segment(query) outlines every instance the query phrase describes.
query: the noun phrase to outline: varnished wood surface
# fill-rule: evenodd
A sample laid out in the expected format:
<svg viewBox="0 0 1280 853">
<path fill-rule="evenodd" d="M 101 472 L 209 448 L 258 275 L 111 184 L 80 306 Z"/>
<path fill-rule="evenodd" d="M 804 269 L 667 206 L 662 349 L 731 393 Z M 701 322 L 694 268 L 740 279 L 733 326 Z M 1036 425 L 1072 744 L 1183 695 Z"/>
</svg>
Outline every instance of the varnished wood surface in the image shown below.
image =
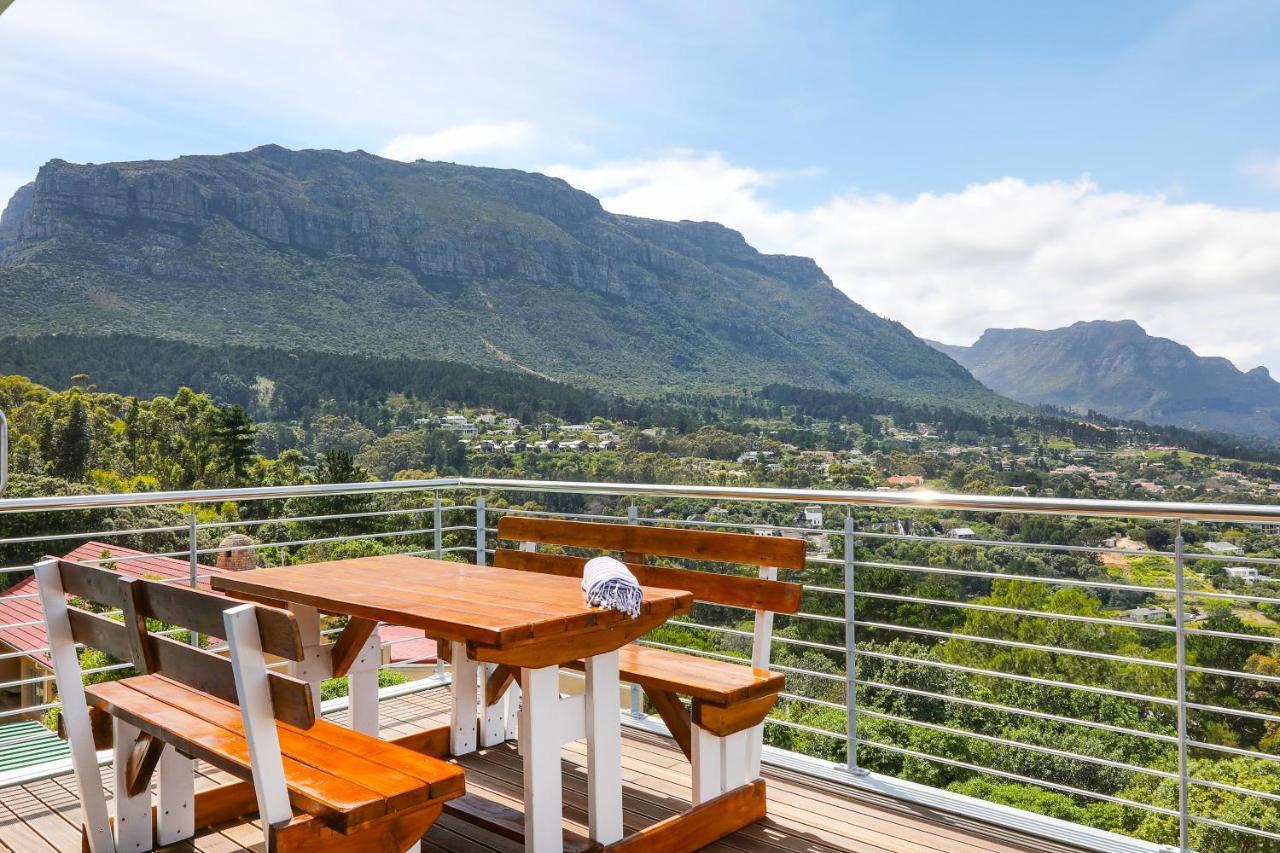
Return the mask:
<svg viewBox="0 0 1280 853">
<path fill-rule="evenodd" d="M 769 817 L 706 848 L 715 853 L 831 853 L 838 850 L 870 853 L 1082 853 L 1077 848 L 878 795 L 800 779 L 766 770 Z M 71 775 L 0 789 L 0 851 L 7 853 L 46 853 L 80 849 L 79 820 L 74 781 Z M 689 768 L 687 760 L 669 740 L 623 729 L 624 822 L 628 831 L 640 830 L 688 808 Z M 464 758 L 468 790 L 520 809 L 522 786 L 520 759 L 511 744 Z M 384 737 L 406 735 L 448 722 L 447 689 L 384 701 L 380 709 Z M 444 815 L 428 831 L 423 850 L 432 853 L 520 853 L 521 845 Z M 261 829 L 256 823 L 229 821 L 189 842 L 166 849 L 226 853 L 263 850 Z M 585 747 L 575 742 L 563 750 L 566 827 L 585 835 Z M 226 781 L 231 777 L 203 766 L 199 788 Z M 110 786 L 112 773 L 103 777 Z"/>
<path fill-rule="evenodd" d="M 424 629 L 430 636 L 466 643 L 475 648 L 501 649 L 540 639 L 553 639 L 604 631 L 631 621 L 625 614 L 587 605 L 579 581 L 569 578 L 400 555 L 388 555 L 305 565 L 260 569 L 213 578 L 217 589 L 259 600 L 281 600 L 314 606 L 323 611 L 385 621 L 392 624 Z M 645 587 L 641 619 L 658 623 L 692 608 L 692 596 L 688 592 Z"/>
<path fill-rule="evenodd" d="M 527 516 L 505 515 L 499 521 L 498 539 L 556 544 L 639 555 L 651 555 L 686 558 L 745 565 L 795 569 L 804 569 L 806 544 L 802 539 L 713 531 L 550 519 Z"/>
</svg>

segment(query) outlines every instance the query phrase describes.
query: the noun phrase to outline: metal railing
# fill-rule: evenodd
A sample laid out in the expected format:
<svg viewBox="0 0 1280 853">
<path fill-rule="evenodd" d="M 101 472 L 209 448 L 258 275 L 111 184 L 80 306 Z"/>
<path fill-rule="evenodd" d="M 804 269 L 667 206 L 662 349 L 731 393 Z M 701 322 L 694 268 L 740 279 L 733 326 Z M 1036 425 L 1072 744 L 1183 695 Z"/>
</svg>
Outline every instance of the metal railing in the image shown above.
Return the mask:
<svg viewBox="0 0 1280 853">
<path fill-rule="evenodd" d="M 1280 595 L 1209 588 L 1189 562 L 1251 566 L 1280 582 L 1280 558 L 1191 552 L 1187 524 L 1214 531 L 1280 524 L 1280 506 L 1111 501 L 948 494 L 447 478 L 428 480 L 106 495 L 0 499 L 0 550 L 64 553 L 79 541 L 152 539 L 161 546 L 138 549 L 188 562 L 192 586 L 210 573 L 201 558 L 248 549 L 263 563 L 294 560 L 359 541 L 367 548 L 489 562 L 498 516 L 511 513 L 690 528 L 778 532 L 824 539 L 794 579 L 805 584 L 802 612 L 776 618 L 773 668 L 788 679 L 785 693 L 767 724 L 771 742 L 837 759 L 851 778 L 874 770 L 929 778 L 919 767 L 1022 785 L 1169 821 L 1168 844 L 1191 851 L 1197 827 L 1251 840 L 1257 850 L 1279 849 L 1280 827 L 1273 818 L 1243 820 L 1230 810 L 1204 811 L 1205 791 L 1274 810 L 1280 794 L 1280 673 L 1232 666 L 1201 651 L 1233 643 L 1280 653 L 1280 634 L 1256 606 L 1280 608 Z M 1025 539 L 1001 533 L 995 521 L 1028 515 L 1054 516 L 1073 523 L 1160 519 L 1171 527 L 1172 550 Z M 751 611 L 702 604 L 642 643 L 728 661 L 749 661 Z M 1119 620 L 1113 607 L 1071 613 L 1038 599 L 1035 606 L 989 600 L 996 583 L 1095 598 L 1166 603 L 1169 619 L 1149 622 Z M 6 535 L 9 520 L 53 528 L 60 513 L 95 514 L 87 532 L 61 530 Z M 1197 626 L 1210 601 L 1257 617 L 1248 629 Z M 112 512 L 137 507 L 167 508 L 172 522 L 116 528 Z M 1241 745 L 1221 733 L 1245 726 L 1276 730 L 1276 752 Z M 669 517 L 663 509 L 735 505 L 735 512 L 718 519 Z M 830 511 L 821 529 L 791 522 L 799 504 L 818 504 Z M 981 730 L 1001 719 L 1043 725 L 1061 740 L 1039 743 L 1028 728 Z M 983 536 L 959 539 L 939 528 L 961 516 L 982 522 Z M 1247 761 L 1245 779 L 1206 778 L 1219 761 Z M 0 710 L 0 722 L 57 707 L 53 699 Z M 0 692 L 47 685 L 51 675 L 0 679 Z M 1202 686 L 1215 681 L 1237 685 L 1227 700 L 1205 700 Z M 1051 560 L 1083 561 L 1098 571 L 1078 577 L 1053 567 Z M 1118 757 L 1083 735 L 1139 744 Z M 231 531 L 254 535 L 253 544 L 219 546 L 214 538 Z M 1160 570 L 1144 578 L 1127 573 L 1133 560 L 1158 562 Z M 31 568 L 32 558 L 0 566 L 0 581 Z M 211 517 L 210 507 L 233 502 L 242 518 Z M 0 652 L 0 662 L 48 651 Z M 1121 631 L 1128 642 L 1087 645 Z M 125 668 L 109 663 L 91 671 L 102 676 Z M 27 621 L 0 623 L 2 632 L 32 625 Z M 1104 791 L 1086 783 L 1104 777 L 1113 783 Z M 970 716 L 938 714 L 938 708 L 964 709 Z M 644 715 L 638 690 L 631 711 Z M 897 528 L 905 517 L 919 533 Z"/>
</svg>

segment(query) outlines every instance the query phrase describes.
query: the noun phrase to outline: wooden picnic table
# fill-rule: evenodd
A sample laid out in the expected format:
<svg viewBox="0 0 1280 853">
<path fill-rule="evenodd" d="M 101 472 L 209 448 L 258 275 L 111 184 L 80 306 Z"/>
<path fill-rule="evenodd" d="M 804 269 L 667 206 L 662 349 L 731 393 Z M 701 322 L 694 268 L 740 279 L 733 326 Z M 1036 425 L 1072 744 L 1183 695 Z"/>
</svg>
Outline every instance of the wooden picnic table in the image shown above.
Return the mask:
<svg viewBox="0 0 1280 853">
<path fill-rule="evenodd" d="M 483 745 L 494 745 L 510 736 L 518 699 L 509 689 L 503 701 L 479 701 L 485 685 L 503 672 L 519 672 L 519 740 L 524 763 L 524 838 L 527 851 L 561 850 L 563 845 L 560 752 L 562 744 L 586 736 L 588 748 L 588 806 L 591 841 L 607 845 L 623 837 L 618 649 L 673 617 L 691 610 L 693 595 L 686 591 L 644 587 L 644 604 L 638 618 L 587 605 L 579 579 L 401 555 L 390 555 L 254 570 L 214 577 L 214 587 L 238 597 L 287 606 L 297 614 L 308 656 L 293 672 L 318 687 L 320 679 L 350 673 L 352 727 L 377 735 L 377 673 L 382 657 L 376 629 L 379 621 L 416 628 L 450 644 L 453 670 L 450 752 L 457 756 L 477 749 L 477 714 L 483 709 Z M 562 698 L 559 691 L 559 666 L 585 659 L 586 693 Z M 351 616 L 335 644 L 321 646 L 318 613 Z"/>
</svg>

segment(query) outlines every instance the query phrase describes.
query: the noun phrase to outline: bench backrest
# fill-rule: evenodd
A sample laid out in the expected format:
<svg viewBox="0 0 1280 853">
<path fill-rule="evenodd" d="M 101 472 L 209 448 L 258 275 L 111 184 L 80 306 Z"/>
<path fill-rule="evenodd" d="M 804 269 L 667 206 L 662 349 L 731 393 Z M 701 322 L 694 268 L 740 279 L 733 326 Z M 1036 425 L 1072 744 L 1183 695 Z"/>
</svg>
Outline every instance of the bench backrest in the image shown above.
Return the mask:
<svg viewBox="0 0 1280 853">
<path fill-rule="evenodd" d="M 214 637 L 228 636 L 223 613 L 234 608 L 253 607 L 261 653 L 295 661 L 303 660 L 303 645 L 295 616 L 288 611 L 244 602 L 199 590 L 127 576 L 101 567 L 49 558 L 37 567 L 47 622 L 58 617 L 55 599 L 68 595 L 85 603 L 122 612 L 123 622 L 72 603 L 64 608 L 71 641 L 100 650 L 146 674 L 161 674 L 229 702 L 240 704 L 232 661 L 226 657 L 148 630 L 147 619 Z M 267 683 L 274 717 L 279 721 L 307 729 L 315 724 L 316 714 L 311 690 L 305 681 L 275 672 L 267 672 Z M 50 624 L 49 638 L 52 647 L 56 632 Z"/>
<path fill-rule="evenodd" d="M 533 550 L 540 544 L 618 553 L 642 585 L 687 590 L 699 601 L 753 609 L 756 613 L 752 663 L 759 668 L 768 666 L 773 613 L 798 613 L 802 594 L 801 584 L 777 581 L 777 569 L 804 569 L 806 544 L 803 539 L 623 524 L 586 522 L 504 514 L 498 523 L 498 539 L 524 543 L 522 550 L 497 549 L 494 560 L 495 566 L 569 576 L 580 577 L 587 557 L 542 553 Z M 757 568 L 758 577 L 646 565 L 649 556 L 691 559 Z"/>
</svg>

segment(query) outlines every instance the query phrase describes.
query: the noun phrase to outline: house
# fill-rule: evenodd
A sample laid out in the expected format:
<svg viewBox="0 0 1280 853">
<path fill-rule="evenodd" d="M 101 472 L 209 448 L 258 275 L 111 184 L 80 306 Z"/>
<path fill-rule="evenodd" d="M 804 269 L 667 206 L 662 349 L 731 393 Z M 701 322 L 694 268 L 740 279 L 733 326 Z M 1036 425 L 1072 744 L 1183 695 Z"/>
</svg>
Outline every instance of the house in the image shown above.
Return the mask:
<svg viewBox="0 0 1280 853">
<path fill-rule="evenodd" d="M 496 424 L 497 416 L 493 414 L 487 413 L 479 415 L 475 419 L 477 423 L 489 425 Z"/>
<path fill-rule="evenodd" d="M 977 535 L 973 529 L 969 527 L 960 527 L 952 530 L 950 533 L 951 538 L 958 539 L 969 540 L 976 539 Z"/>
<path fill-rule="evenodd" d="M 1120 615 L 1122 620 L 1139 623 L 1144 622 L 1153 622 L 1168 618 L 1169 614 L 1165 608 L 1150 606 L 1152 607 L 1137 607 L 1123 611 Z"/>
<path fill-rule="evenodd" d="M 1232 543 L 1224 541 L 1214 541 L 1204 543 L 1203 548 L 1213 554 L 1235 554 L 1241 551 L 1239 547 Z"/>
<path fill-rule="evenodd" d="M 919 475 L 894 475 L 887 478 L 887 483 L 891 486 L 905 487 L 922 485 L 924 481 L 923 477 Z"/>
<path fill-rule="evenodd" d="M 1246 583 L 1252 583 L 1262 579 L 1257 568 L 1249 566 L 1231 566 L 1225 568 L 1225 572 L 1230 578 L 1242 581 Z"/>
<path fill-rule="evenodd" d="M 503 424 L 505 431 L 512 433 L 516 432 L 522 426 L 521 422 L 518 418 L 508 417 L 504 419 Z"/>
<path fill-rule="evenodd" d="M 816 529 L 824 527 L 824 521 L 822 508 L 816 505 L 804 507 L 800 515 L 799 521 L 803 526 Z"/>
<path fill-rule="evenodd" d="M 741 453 L 737 458 L 738 464 L 755 463 L 759 461 L 759 455 L 757 451 L 748 451 Z"/>
<path fill-rule="evenodd" d="M 28 575 L 0 594 L 0 624 L 13 625 L 0 630 L 0 682 L 23 681 L 51 676 L 52 664 L 47 650 L 48 644 L 35 576 Z M 65 559 L 76 562 L 93 563 L 109 559 L 113 570 L 132 576 L 163 580 L 168 578 L 190 580 L 191 565 L 185 560 L 152 556 L 143 551 L 91 540 L 64 555 Z M 0 710 L 43 705 L 54 698 L 54 683 L 50 680 L 11 687 L 0 693 Z M 209 576 L 227 573 L 227 569 L 201 564 L 197 584 L 202 590 L 211 591 Z"/>
</svg>

